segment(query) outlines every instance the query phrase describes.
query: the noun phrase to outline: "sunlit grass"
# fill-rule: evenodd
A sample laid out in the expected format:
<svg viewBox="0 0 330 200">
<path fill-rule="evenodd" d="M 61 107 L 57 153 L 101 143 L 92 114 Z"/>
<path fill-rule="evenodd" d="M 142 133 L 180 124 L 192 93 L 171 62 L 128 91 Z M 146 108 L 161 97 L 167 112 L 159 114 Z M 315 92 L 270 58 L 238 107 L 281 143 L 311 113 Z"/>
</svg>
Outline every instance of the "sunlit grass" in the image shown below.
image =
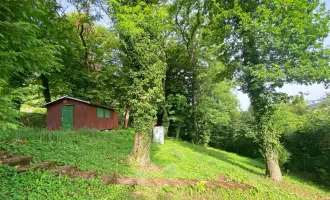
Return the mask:
<svg viewBox="0 0 330 200">
<path fill-rule="evenodd" d="M 215 191 L 193 188 L 180 188 L 176 189 L 165 187 L 159 189 L 142 187 L 131 188 L 119 186 L 104 186 L 101 179 L 89 181 L 76 180 L 63 177 L 56 177 L 48 173 L 32 172 L 17 174 L 11 168 L 0 166 L 0 180 L 7 180 L 0 183 L 0 194 L 7 194 L 6 198 L 24 196 L 31 199 L 37 199 L 48 193 L 53 196 L 49 198 L 84 199 L 129 199 L 133 198 L 148 199 L 305 199 L 326 199 L 330 197 L 330 193 L 324 188 L 289 175 L 285 174 L 283 184 L 277 184 L 264 176 L 264 163 L 260 160 L 255 160 L 212 148 L 207 148 L 197 145 L 172 139 L 167 139 L 164 145 L 152 143 L 151 156 L 153 164 L 160 166 L 163 170 L 147 170 L 143 168 L 135 168 L 127 164 L 126 160 L 132 149 L 134 135 L 133 131 L 122 130 L 105 132 L 86 130 L 82 130 L 74 132 L 38 130 L 30 129 L 25 129 L 0 135 L 0 150 L 7 150 L 15 154 L 34 156 L 35 161 L 55 161 L 61 164 L 75 164 L 81 169 L 99 170 L 100 175 L 111 173 L 141 177 L 152 177 L 195 179 L 202 181 L 216 179 L 220 174 L 232 181 L 243 182 L 256 188 L 248 191 L 219 189 Z M 15 139 L 26 140 L 27 146 L 19 143 L 10 143 Z"/>
</svg>

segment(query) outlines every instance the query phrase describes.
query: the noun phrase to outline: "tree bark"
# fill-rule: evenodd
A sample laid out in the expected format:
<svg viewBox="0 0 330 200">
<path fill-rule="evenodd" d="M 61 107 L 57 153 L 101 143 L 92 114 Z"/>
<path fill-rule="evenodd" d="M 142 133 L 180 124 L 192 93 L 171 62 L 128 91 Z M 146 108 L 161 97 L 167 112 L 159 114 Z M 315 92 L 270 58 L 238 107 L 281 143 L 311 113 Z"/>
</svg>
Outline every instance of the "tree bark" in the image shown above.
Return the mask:
<svg viewBox="0 0 330 200">
<path fill-rule="evenodd" d="M 278 158 L 275 152 L 271 151 L 267 151 L 266 154 L 266 161 L 267 165 L 266 172 L 267 173 L 266 175 L 270 177 L 272 179 L 278 182 L 280 182 L 282 179 L 282 175 L 280 167 L 278 162 Z"/>
<path fill-rule="evenodd" d="M 126 108 L 124 119 L 123 128 L 126 129 L 128 128 L 128 126 L 130 115 L 130 110 L 131 106 L 128 104 L 127 103 Z"/>
<path fill-rule="evenodd" d="M 51 98 L 49 86 L 49 81 L 47 77 L 48 76 L 46 76 L 43 74 L 41 74 L 40 78 L 42 83 L 43 89 L 43 94 L 45 102 L 47 103 L 51 102 Z"/>
<path fill-rule="evenodd" d="M 164 138 L 167 138 L 168 136 L 169 122 L 170 124 L 168 114 L 167 115 L 167 110 L 165 109 L 163 110 L 162 125 L 164 129 Z"/>
<path fill-rule="evenodd" d="M 270 173 L 268 167 L 266 154 L 265 156 L 265 175 L 268 176 L 269 176 Z"/>
<path fill-rule="evenodd" d="M 179 126 L 177 126 L 175 130 L 176 132 L 176 139 L 179 140 L 180 138 L 180 131 L 181 127 Z"/>
<path fill-rule="evenodd" d="M 150 138 L 148 134 L 145 134 L 136 132 L 135 134 L 134 145 L 130 158 L 133 161 L 137 164 L 141 166 L 146 166 L 150 165 Z"/>
</svg>

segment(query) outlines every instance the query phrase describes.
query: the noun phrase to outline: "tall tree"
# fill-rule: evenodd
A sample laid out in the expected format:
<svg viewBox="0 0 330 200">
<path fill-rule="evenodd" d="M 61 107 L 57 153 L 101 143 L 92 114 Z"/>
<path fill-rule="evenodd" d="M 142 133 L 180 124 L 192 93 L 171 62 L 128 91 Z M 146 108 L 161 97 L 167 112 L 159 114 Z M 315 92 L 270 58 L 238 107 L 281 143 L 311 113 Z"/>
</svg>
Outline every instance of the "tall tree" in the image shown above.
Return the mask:
<svg viewBox="0 0 330 200">
<path fill-rule="evenodd" d="M 197 142 L 198 138 L 197 127 L 197 112 L 198 96 L 197 92 L 198 88 L 198 80 L 197 82 L 198 71 L 197 66 L 198 68 L 197 60 L 198 62 L 198 51 L 200 47 L 198 47 L 200 38 L 201 30 L 203 22 L 203 2 L 182 0 L 174 1 L 171 11 L 173 13 L 175 30 L 177 31 L 178 38 L 185 48 L 185 52 L 188 59 L 186 63 L 191 74 L 188 78 L 190 79 L 190 85 L 188 86 L 189 96 L 191 104 L 192 126 L 191 132 L 193 142 Z"/>
<path fill-rule="evenodd" d="M 230 57 L 237 65 L 235 76 L 241 83 L 241 90 L 248 94 L 251 100 L 251 105 L 255 115 L 260 142 L 266 158 L 266 174 L 276 181 L 281 181 L 282 177 L 280 168 L 278 162 L 278 156 L 280 149 L 280 145 L 278 135 L 273 124 L 276 108 L 276 104 L 289 98 L 285 95 L 277 92 L 276 89 L 281 87 L 286 83 L 302 83 L 306 84 L 316 82 L 327 82 L 329 77 L 329 51 L 323 47 L 322 41 L 328 34 L 329 12 L 326 12 L 324 4 L 320 4 L 318 0 L 310 1 L 306 0 L 298 1 L 238 1 L 234 3 L 226 3 L 229 9 L 214 18 L 220 24 L 227 24 L 227 30 L 230 34 L 220 41 L 230 46 L 233 50 Z M 221 3 L 217 3 L 213 8 L 223 10 L 220 6 Z M 220 26 L 219 30 L 224 30 Z M 227 65 L 231 67 L 234 65 Z"/>
<path fill-rule="evenodd" d="M 131 156 L 131 159 L 140 165 L 148 165 L 150 162 L 150 143 L 153 123 L 157 113 L 157 104 L 162 102 L 162 81 L 165 73 L 166 65 L 160 58 L 160 51 L 162 27 L 162 20 L 167 16 L 161 7 L 161 4 L 157 4 L 157 1 L 110 1 L 110 8 L 115 19 L 114 22 L 120 38 L 122 47 L 121 48 L 124 55 L 122 58 L 123 67 L 130 77 L 132 85 L 128 91 L 129 95 L 129 104 L 131 107 L 134 119 L 135 135 L 134 145 Z"/>
</svg>

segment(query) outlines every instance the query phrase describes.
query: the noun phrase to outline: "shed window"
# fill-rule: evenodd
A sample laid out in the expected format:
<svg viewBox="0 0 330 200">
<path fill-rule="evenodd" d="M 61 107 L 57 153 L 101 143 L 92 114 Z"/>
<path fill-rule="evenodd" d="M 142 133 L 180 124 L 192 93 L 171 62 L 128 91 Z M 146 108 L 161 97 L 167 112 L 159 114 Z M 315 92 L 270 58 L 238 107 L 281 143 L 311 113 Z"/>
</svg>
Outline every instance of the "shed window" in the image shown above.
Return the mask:
<svg viewBox="0 0 330 200">
<path fill-rule="evenodd" d="M 101 108 L 98 107 L 97 110 L 97 117 L 99 118 L 103 118 L 104 116 L 104 111 L 103 110 L 105 109 Z"/>
<path fill-rule="evenodd" d="M 106 109 L 104 110 L 105 112 L 105 118 L 110 118 L 110 111 Z"/>
</svg>

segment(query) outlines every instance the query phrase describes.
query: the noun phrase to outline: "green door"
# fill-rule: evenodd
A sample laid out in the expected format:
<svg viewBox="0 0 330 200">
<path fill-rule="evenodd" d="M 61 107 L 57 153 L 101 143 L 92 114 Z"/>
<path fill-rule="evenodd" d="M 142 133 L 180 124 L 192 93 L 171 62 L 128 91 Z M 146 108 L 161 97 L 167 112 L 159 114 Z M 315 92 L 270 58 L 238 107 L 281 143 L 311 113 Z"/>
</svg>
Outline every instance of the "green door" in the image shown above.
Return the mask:
<svg viewBox="0 0 330 200">
<path fill-rule="evenodd" d="M 73 105 L 63 105 L 62 108 L 62 129 L 67 130 L 72 130 L 73 128 Z"/>
</svg>

